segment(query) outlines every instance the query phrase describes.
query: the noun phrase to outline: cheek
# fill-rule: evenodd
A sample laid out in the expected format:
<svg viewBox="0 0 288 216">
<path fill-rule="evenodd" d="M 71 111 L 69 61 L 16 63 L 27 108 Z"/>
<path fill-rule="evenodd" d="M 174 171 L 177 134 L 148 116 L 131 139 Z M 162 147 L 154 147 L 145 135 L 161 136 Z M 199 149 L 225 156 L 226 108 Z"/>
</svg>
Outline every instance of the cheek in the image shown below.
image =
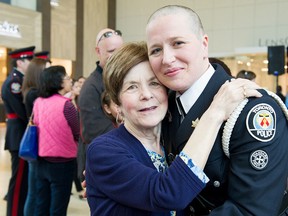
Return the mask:
<svg viewBox="0 0 288 216">
<path fill-rule="evenodd" d="M 154 72 L 156 71 L 157 72 L 160 66 L 160 65 L 159 61 L 160 63 L 160 58 L 150 58 L 149 60 L 151 67 Z"/>
<path fill-rule="evenodd" d="M 165 91 L 165 95 L 163 95 L 161 99 L 163 100 L 161 101 L 162 103 L 166 108 L 167 110 L 168 108 L 168 97 L 166 93 L 166 89 Z"/>
<path fill-rule="evenodd" d="M 68 90 L 72 90 L 72 83 L 67 83 L 66 87 Z"/>
<path fill-rule="evenodd" d="M 136 103 L 131 100 L 131 97 L 125 97 L 129 99 L 124 100 L 126 99 L 123 100 L 122 98 L 121 103 L 121 111 L 124 115 L 125 116 L 130 115 L 133 111 L 134 109 L 135 111 L 135 105 Z"/>
<path fill-rule="evenodd" d="M 168 107 L 168 97 L 167 90 L 163 87 L 161 90 L 161 91 L 156 92 L 158 93 L 157 95 L 159 96 L 157 96 L 159 103 L 165 107 Z"/>
</svg>

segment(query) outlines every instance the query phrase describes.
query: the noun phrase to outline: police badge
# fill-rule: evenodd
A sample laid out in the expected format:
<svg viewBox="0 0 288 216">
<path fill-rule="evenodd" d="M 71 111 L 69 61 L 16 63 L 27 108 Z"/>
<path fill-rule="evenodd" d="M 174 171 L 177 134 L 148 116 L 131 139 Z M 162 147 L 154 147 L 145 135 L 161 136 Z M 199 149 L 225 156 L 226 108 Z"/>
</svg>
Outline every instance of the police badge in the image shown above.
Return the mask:
<svg viewBox="0 0 288 216">
<path fill-rule="evenodd" d="M 262 104 L 258 104 L 251 109 L 248 114 L 246 118 L 246 125 L 247 129 L 251 136 L 258 140 L 262 142 L 267 142 L 271 140 L 272 140 L 275 135 L 276 129 L 276 114 L 273 108 L 269 105 L 265 103 L 260 103 Z"/>
<path fill-rule="evenodd" d="M 21 84 L 17 82 L 13 82 L 10 87 L 10 89 L 13 94 L 17 94 L 21 93 Z"/>
</svg>

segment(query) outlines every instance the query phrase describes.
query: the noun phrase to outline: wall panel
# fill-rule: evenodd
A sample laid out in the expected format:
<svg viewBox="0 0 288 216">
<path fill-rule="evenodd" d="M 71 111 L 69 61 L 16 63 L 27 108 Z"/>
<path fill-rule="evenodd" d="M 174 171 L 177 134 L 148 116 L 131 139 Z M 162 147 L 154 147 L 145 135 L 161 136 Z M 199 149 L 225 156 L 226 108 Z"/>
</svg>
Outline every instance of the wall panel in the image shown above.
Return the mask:
<svg viewBox="0 0 288 216">
<path fill-rule="evenodd" d="M 102 29 L 107 27 L 108 25 L 108 0 L 85 0 L 84 3 L 84 32 L 83 55 L 83 75 L 87 77 L 88 77 L 91 72 L 96 68 L 96 63 L 95 65 L 97 58 L 95 53 L 96 39 L 97 33 Z"/>
<path fill-rule="evenodd" d="M 42 31 L 41 13 L 26 9 L 18 7 L 14 7 L 4 3 L 0 3 L 0 25 L 3 25 L 3 22 L 8 22 L 9 24 L 18 25 L 19 31 L 22 37 L 14 37 L 2 35 L 0 33 L 0 46 L 5 46 L 11 48 L 18 48 L 35 45 L 37 50 L 41 50 L 41 29 Z"/>
<path fill-rule="evenodd" d="M 61 0 L 59 7 L 52 8 L 51 13 L 51 57 L 54 58 L 63 59 L 76 60 L 76 0 Z"/>
</svg>

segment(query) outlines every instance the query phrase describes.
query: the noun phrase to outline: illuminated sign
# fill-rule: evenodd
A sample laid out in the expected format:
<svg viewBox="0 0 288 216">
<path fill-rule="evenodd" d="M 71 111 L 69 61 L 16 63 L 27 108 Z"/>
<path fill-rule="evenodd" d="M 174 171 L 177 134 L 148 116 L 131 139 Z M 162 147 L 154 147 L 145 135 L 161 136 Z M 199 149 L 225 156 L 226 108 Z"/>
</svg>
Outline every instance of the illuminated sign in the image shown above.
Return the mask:
<svg viewBox="0 0 288 216">
<path fill-rule="evenodd" d="M 20 38 L 22 37 L 20 33 L 19 26 L 15 24 L 7 23 L 9 22 L 5 21 L 1 23 L 0 24 L 0 35 L 8 36 L 13 37 Z"/>
<path fill-rule="evenodd" d="M 281 45 L 288 46 L 288 37 L 284 37 L 282 38 L 272 39 L 266 38 L 268 39 L 259 38 L 258 41 L 259 46 L 277 46 Z"/>
</svg>

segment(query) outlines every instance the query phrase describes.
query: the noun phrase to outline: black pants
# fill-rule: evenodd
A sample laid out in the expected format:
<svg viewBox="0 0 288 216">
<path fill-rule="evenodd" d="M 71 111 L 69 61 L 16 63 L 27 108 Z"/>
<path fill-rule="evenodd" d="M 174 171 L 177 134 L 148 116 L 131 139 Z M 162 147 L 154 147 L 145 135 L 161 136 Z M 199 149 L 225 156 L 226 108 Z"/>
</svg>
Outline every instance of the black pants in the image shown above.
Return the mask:
<svg viewBox="0 0 288 216">
<path fill-rule="evenodd" d="M 23 214 L 24 206 L 27 194 L 28 180 L 28 166 L 27 162 L 22 159 L 18 157 L 18 151 L 10 151 L 11 156 L 11 160 L 12 174 L 9 182 L 9 186 L 7 196 L 7 211 L 6 215 L 9 216 L 22 216 Z"/>
<path fill-rule="evenodd" d="M 75 168 L 74 173 L 73 182 L 75 183 L 76 191 L 79 192 L 83 190 L 80 180 L 80 178 L 78 176 L 78 165 L 77 160 L 75 160 L 75 164 L 74 168 L 75 166 L 74 170 Z"/>
</svg>

